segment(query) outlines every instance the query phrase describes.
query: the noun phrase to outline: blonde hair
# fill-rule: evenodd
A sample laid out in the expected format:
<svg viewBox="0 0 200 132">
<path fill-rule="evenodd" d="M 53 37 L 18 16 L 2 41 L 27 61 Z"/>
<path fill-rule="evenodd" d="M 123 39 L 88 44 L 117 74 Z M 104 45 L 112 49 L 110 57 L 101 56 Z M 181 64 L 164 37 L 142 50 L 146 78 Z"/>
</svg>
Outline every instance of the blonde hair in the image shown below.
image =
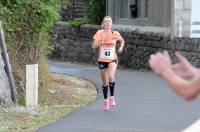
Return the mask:
<svg viewBox="0 0 200 132">
<path fill-rule="evenodd" d="M 109 16 L 105 16 L 103 19 L 101 26 L 102 29 L 104 29 L 104 20 L 107 18 L 111 19 L 111 23 L 112 22 L 112 18 Z"/>
</svg>

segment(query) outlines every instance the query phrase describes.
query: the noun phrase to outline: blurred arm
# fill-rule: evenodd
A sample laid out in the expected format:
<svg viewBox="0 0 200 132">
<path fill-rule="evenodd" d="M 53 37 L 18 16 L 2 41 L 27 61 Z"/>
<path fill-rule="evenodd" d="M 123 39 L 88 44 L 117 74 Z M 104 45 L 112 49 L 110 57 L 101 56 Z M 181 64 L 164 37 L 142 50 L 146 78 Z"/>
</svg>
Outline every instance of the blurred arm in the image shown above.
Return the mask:
<svg viewBox="0 0 200 132">
<path fill-rule="evenodd" d="M 193 78 L 191 80 L 187 80 L 183 78 L 182 78 L 175 73 L 171 68 L 168 68 L 164 70 L 161 74 L 161 75 L 165 80 L 167 83 L 171 88 L 173 90 L 180 96 L 189 101 L 190 100 L 192 100 L 196 98 L 200 92 L 200 74 L 198 74 Z"/>
</svg>

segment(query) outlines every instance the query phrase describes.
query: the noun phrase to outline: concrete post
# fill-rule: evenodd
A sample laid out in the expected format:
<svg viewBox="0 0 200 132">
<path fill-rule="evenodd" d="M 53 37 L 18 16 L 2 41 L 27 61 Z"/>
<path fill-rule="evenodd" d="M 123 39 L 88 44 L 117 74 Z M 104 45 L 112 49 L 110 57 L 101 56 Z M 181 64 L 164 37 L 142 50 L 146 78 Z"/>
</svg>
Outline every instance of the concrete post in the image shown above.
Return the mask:
<svg viewBox="0 0 200 132">
<path fill-rule="evenodd" d="M 38 105 L 38 64 L 34 64 L 32 65 L 26 65 L 26 106 L 31 107 L 37 107 Z"/>
</svg>

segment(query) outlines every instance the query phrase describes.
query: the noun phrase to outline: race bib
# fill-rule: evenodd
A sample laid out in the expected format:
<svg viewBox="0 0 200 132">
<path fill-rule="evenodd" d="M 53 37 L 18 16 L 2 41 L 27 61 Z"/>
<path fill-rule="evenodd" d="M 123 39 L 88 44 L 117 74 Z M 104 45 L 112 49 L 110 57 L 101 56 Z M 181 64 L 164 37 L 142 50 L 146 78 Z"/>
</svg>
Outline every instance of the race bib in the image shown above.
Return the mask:
<svg viewBox="0 0 200 132">
<path fill-rule="evenodd" d="M 99 60 L 104 61 L 108 61 L 113 60 L 115 56 L 114 57 L 115 53 L 115 47 L 111 47 L 103 46 L 101 48 L 100 46 Z"/>
</svg>

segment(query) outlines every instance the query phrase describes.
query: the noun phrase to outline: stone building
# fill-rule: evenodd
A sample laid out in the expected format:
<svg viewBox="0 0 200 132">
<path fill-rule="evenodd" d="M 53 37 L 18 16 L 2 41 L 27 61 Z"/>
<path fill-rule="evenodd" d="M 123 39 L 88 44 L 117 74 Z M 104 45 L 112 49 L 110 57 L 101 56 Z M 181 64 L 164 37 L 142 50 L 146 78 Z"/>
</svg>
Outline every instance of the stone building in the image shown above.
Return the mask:
<svg viewBox="0 0 200 132">
<path fill-rule="evenodd" d="M 196 0 L 107 0 L 107 15 L 111 16 L 113 18 L 113 22 L 116 24 L 143 26 L 163 27 L 168 28 L 171 32 L 171 34 L 174 38 L 174 36 L 185 37 L 190 37 L 191 27 L 191 11 L 192 5 L 191 3 Z"/>
<path fill-rule="evenodd" d="M 68 0 L 68 4 L 67 5 L 63 5 L 60 13 L 61 17 L 62 22 L 63 21 L 66 21 L 71 19 L 76 18 L 84 17 L 85 13 L 85 1 L 83 0 Z"/>
<path fill-rule="evenodd" d="M 114 23 L 119 24 L 129 24 L 133 25 L 150 26 L 154 26 L 169 27 L 170 25 L 170 19 L 169 19 L 171 15 L 171 1 L 169 0 L 107 0 L 107 14 L 111 16 L 114 20 Z"/>
</svg>

